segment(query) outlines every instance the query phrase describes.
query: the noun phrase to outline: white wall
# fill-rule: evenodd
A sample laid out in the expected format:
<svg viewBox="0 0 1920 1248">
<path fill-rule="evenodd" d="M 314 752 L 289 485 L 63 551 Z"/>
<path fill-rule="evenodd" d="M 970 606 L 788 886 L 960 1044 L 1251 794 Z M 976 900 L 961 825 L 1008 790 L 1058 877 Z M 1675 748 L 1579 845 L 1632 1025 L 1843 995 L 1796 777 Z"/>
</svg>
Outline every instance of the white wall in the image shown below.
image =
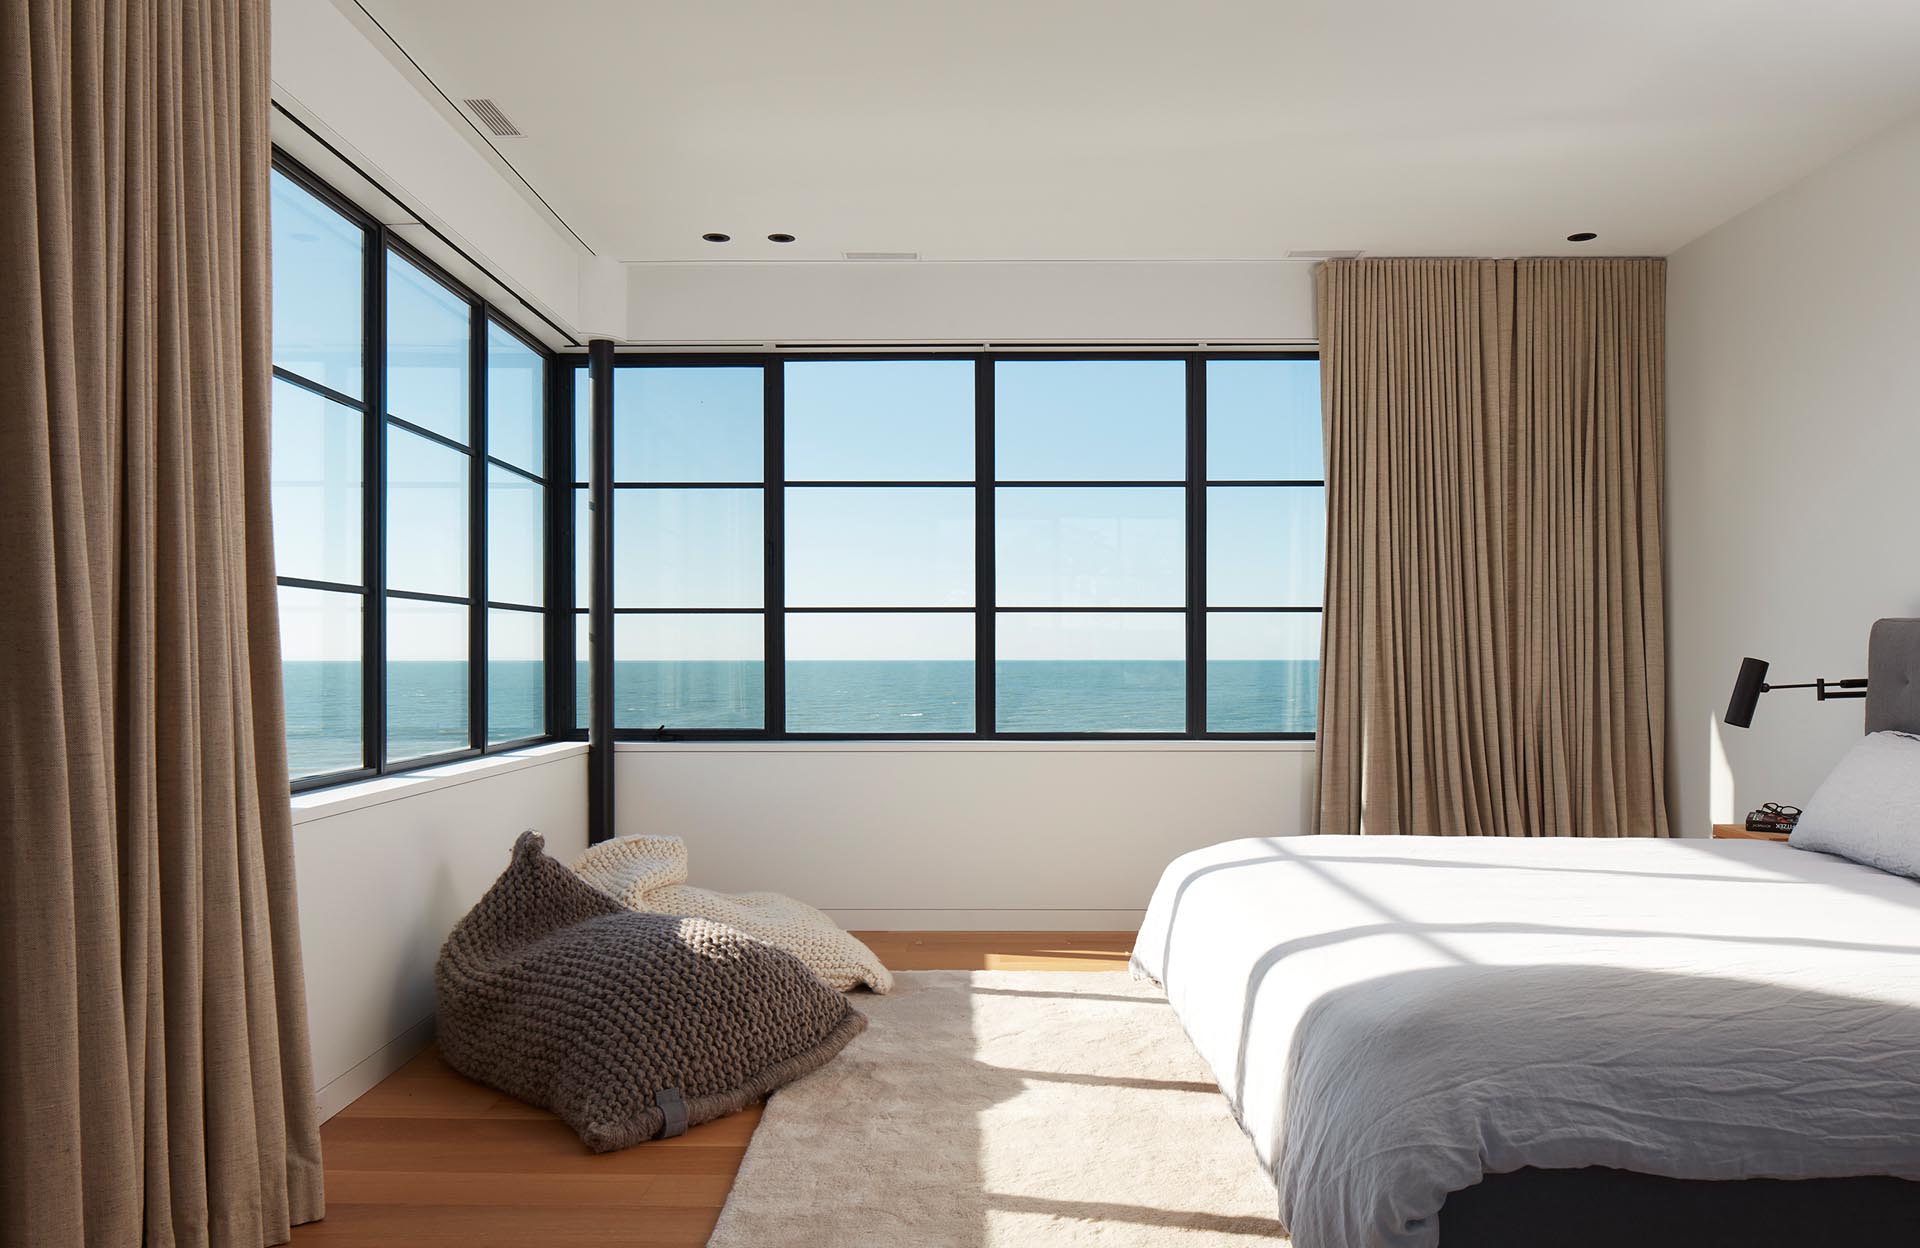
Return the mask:
<svg viewBox="0 0 1920 1248">
<path fill-rule="evenodd" d="M 616 770 L 618 834 L 675 834 L 688 840 L 692 884 L 732 891 L 763 889 L 788 893 L 821 908 L 847 927 L 889 930 L 1102 930 L 1135 928 L 1164 866 L 1181 852 L 1231 838 L 1299 834 L 1310 826 L 1315 757 L 1310 743 L 1196 742 L 1015 742 L 818 744 L 632 744 L 620 748 Z"/>
<path fill-rule="evenodd" d="M 1802 804 L 1863 727 L 1860 702 L 1815 703 L 1809 690 L 1767 694 L 1749 731 L 1718 724 L 1740 660 L 1747 654 L 1772 661 L 1775 681 L 1864 676 L 1867 629 L 1877 617 L 1920 612 L 1920 228 L 1920 117 L 1893 128 L 1676 253 L 1669 266 L 1668 427 L 1669 660 L 1676 829 L 1703 836 L 1711 822 L 1737 819 L 1765 800 Z"/>
<path fill-rule="evenodd" d="M 693 883 L 725 890 L 778 890 L 818 905 L 848 927 L 903 930 L 1107 929 L 1136 927 L 1154 883 L 1169 860 L 1189 849 L 1236 837 L 1301 833 L 1310 826 L 1315 758 L 1310 744 L 1107 743 L 1103 744 L 635 745 L 621 749 L 617 769 L 619 834 L 668 833 L 688 839 Z M 650 343 L 996 343 L 1313 341 L 1315 332 L 1310 262 L 971 263 L 769 263 L 629 265 L 631 339 Z"/>
<path fill-rule="evenodd" d="M 528 827 L 542 831 L 550 853 L 567 861 L 585 847 L 586 747 L 568 743 L 294 798 L 296 867 L 315 1079 L 322 1116 L 336 1112 L 414 1055 L 430 1038 L 434 1003 L 433 968 L 439 949 L 452 926 L 505 868 L 513 840 Z"/>
<path fill-rule="evenodd" d="M 1311 261 L 1171 261 L 1167 262 L 912 262 L 640 264 L 629 265 L 629 337 L 638 343 L 1012 343 L 1313 341 L 1315 334 Z"/>
<path fill-rule="evenodd" d="M 273 99 L 294 112 L 513 289 L 570 330 L 582 326 L 582 280 L 591 288 L 597 277 L 584 248 L 474 145 L 459 123 L 429 100 L 431 91 L 395 63 L 384 40 L 327 0 L 273 0 L 271 64 Z M 273 137 L 350 195 L 357 189 L 337 170 L 328 168 L 325 153 L 277 117 Z M 425 231 L 411 226 L 398 231 L 464 280 L 475 279 Z M 398 224 L 389 205 L 371 202 L 365 205 L 390 224 Z M 512 300 L 499 300 L 510 313 L 521 313 Z M 524 325 L 532 333 L 545 329 L 535 322 Z"/>
</svg>

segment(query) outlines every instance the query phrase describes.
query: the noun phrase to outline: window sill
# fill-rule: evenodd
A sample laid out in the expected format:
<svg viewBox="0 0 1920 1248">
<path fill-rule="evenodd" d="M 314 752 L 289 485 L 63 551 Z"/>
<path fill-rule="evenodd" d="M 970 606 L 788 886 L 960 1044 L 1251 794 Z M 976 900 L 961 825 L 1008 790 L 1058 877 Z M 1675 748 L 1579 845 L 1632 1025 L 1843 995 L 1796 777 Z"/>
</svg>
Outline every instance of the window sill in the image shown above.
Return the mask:
<svg viewBox="0 0 1920 1248">
<path fill-rule="evenodd" d="M 794 741 L 623 741 L 616 744 L 616 752 L 841 754 L 846 753 L 1197 753 L 1312 753 L 1317 747 L 1313 740 L 1205 739 L 1151 740 L 938 740 L 916 741 L 886 740 Z"/>
<path fill-rule="evenodd" d="M 469 759 L 414 772 L 345 784 L 292 796 L 292 822 L 297 825 L 501 775 L 586 754 L 585 742 L 558 742 Z"/>
</svg>

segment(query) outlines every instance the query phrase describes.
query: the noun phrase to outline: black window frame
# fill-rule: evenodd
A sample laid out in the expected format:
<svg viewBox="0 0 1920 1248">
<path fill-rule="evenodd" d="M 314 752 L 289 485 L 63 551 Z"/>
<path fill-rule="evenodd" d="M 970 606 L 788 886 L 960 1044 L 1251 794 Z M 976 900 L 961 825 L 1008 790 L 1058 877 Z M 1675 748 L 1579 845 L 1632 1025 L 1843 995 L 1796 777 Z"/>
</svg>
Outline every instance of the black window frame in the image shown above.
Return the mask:
<svg viewBox="0 0 1920 1248">
<path fill-rule="evenodd" d="M 1214 614 L 1325 614 L 1321 605 L 1209 606 L 1206 581 L 1207 497 L 1209 488 L 1274 487 L 1325 488 L 1325 479 L 1209 478 L 1207 471 L 1207 364 L 1212 361 L 1319 361 L 1317 347 L 1242 350 L 1114 349 L 837 351 L 833 350 L 615 352 L 614 369 L 737 366 L 763 369 L 765 444 L 761 482 L 610 483 L 610 496 L 625 488 L 742 488 L 753 483 L 764 490 L 765 591 L 761 607 L 713 611 L 695 608 L 615 608 L 614 614 L 757 614 L 763 617 L 765 725 L 757 729 L 615 727 L 615 742 L 739 742 L 1192 741 L 1314 741 L 1317 732 L 1207 730 L 1207 621 Z M 793 486 L 970 488 L 975 492 L 975 598 L 970 607 L 791 607 L 785 604 L 785 494 Z M 785 475 L 784 364 L 795 361 L 973 361 L 975 412 L 974 478 L 952 481 L 789 481 Z M 1169 361 L 1185 364 L 1185 473 L 1180 481 L 1032 481 L 994 476 L 994 367 L 1004 362 Z M 866 610 L 897 614 L 972 614 L 976 622 L 974 732 L 850 733 L 788 731 L 785 726 L 785 616 L 789 613 L 858 613 Z M 1185 603 L 1170 607 L 1028 607 L 997 602 L 995 498 L 999 488 L 1036 486 L 1097 487 L 1179 486 L 1185 493 Z M 1002 613 L 1180 614 L 1185 622 L 1186 727 L 1178 732 L 1067 731 L 1009 732 L 996 729 L 996 622 Z M 564 351 L 555 355 L 554 390 L 571 457 L 577 437 L 575 402 L 577 382 L 587 371 L 586 355 Z M 579 674 L 575 624 L 564 627 L 566 679 L 548 683 L 564 685 L 568 703 L 558 737 L 586 740 L 585 708 L 575 703 Z M 563 561 L 569 584 L 562 601 L 573 620 L 586 619 L 590 609 L 571 583 L 578 556 L 570 541 Z M 565 510 L 572 519 L 575 493 L 587 490 L 583 468 L 573 473 Z M 612 517 L 589 514 L 589 524 L 612 526 Z"/>
<path fill-rule="evenodd" d="M 362 559 L 359 585 L 279 576 L 279 586 L 359 595 L 361 602 L 361 766 L 290 778 L 290 792 L 300 794 L 568 739 L 554 728 L 570 723 L 571 689 L 556 689 L 558 664 L 571 659 L 571 644 L 560 648 L 564 597 L 571 584 L 571 564 L 554 556 L 559 550 L 571 557 L 571 517 L 560 513 L 572 497 L 554 485 L 571 474 L 571 413 L 556 396 L 557 379 L 569 375 L 554 352 L 496 305 L 466 286 L 377 218 L 276 145 L 271 167 L 362 231 L 362 397 L 355 399 L 275 364 L 272 377 L 359 412 L 362 425 Z M 459 749 L 389 761 L 386 748 L 386 603 L 389 598 L 457 603 L 468 610 L 468 744 Z M 468 455 L 468 589 L 464 598 L 386 588 L 387 435 L 394 426 Z M 469 314 L 468 440 L 464 446 L 386 410 L 386 271 L 391 252 L 465 303 Z M 498 465 L 544 487 L 545 605 L 494 603 L 487 594 L 488 468 Z M 488 612 L 495 609 L 537 610 L 544 616 L 542 662 L 544 667 L 543 732 L 498 743 L 487 741 Z M 542 428 L 544 463 L 539 475 L 488 454 L 487 339 L 489 327 L 497 327 L 537 356 L 544 365 Z"/>
</svg>

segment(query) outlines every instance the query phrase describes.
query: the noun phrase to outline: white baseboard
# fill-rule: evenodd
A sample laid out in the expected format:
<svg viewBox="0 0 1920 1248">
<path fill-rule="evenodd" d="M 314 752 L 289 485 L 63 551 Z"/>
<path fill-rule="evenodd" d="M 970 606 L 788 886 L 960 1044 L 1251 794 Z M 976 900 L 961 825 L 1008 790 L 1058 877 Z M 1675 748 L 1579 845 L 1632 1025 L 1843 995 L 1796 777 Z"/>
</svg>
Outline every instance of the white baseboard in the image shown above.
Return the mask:
<svg viewBox="0 0 1920 1248">
<path fill-rule="evenodd" d="M 399 1069 L 428 1046 L 434 1037 L 434 1017 L 430 1015 L 318 1090 L 316 1096 L 320 1121 L 326 1121 Z"/>
<path fill-rule="evenodd" d="M 1138 931 L 1145 912 L 1139 909 L 855 909 L 833 908 L 826 913 L 848 930 L 889 931 Z"/>
</svg>

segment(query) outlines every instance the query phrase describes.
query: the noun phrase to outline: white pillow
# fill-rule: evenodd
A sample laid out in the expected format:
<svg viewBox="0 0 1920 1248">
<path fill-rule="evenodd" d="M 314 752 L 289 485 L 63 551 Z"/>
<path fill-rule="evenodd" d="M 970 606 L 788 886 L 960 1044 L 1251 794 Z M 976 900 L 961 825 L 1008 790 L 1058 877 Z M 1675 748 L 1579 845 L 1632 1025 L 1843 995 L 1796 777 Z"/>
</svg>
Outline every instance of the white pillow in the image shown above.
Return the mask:
<svg viewBox="0 0 1920 1248">
<path fill-rule="evenodd" d="M 1894 732 L 1877 732 L 1864 737 L 1839 763 L 1810 800 L 1789 839 L 1793 847 L 1831 853 L 1884 870 L 1920 879 L 1920 737 Z"/>
</svg>

